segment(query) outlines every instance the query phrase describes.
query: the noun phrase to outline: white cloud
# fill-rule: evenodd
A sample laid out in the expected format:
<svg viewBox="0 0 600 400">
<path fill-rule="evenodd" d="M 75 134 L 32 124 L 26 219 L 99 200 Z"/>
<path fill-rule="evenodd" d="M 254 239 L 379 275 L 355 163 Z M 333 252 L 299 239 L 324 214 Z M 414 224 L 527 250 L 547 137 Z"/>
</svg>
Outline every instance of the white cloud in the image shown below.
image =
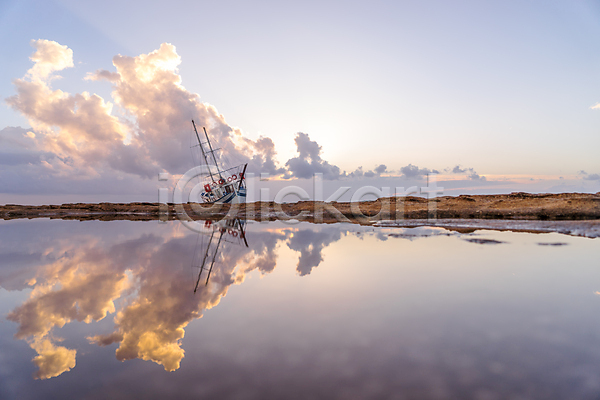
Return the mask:
<svg viewBox="0 0 600 400">
<path fill-rule="evenodd" d="M 135 118 L 135 124 L 132 128 L 132 137 L 131 146 L 136 151 L 121 161 L 126 162 L 132 159 L 145 159 L 145 164 L 152 164 L 173 174 L 185 172 L 189 167 L 189 162 L 183 155 L 189 154 L 189 146 L 188 135 L 191 130 L 191 120 L 194 119 L 199 126 L 206 126 L 214 140 L 222 150 L 223 154 L 240 162 L 250 162 L 252 168 L 272 173 L 277 172 L 274 160 L 275 152 L 273 142 L 267 138 L 261 138 L 255 141 L 245 138 L 240 130 L 230 126 L 214 106 L 200 101 L 197 94 L 189 92 L 181 85 L 182 81 L 177 69 L 182 60 L 173 45 L 164 42 L 158 50 L 135 57 L 118 55 L 112 59 L 117 73 L 100 70 L 87 77 L 94 80 L 105 79 L 113 84 L 115 102 Z"/>
<path fill-rule="evenodd" d="M 316 173 L 322 173 L 325 179 L 336 179 L 340 177 L 340 168 L 329 163 L 321 158 L 322 147 L 315 141 L 311 140 L 308 134 L 300 132 L 296 134 L 295 142 L 297 147 L 298 156 L 291 159 L 286 162 L 287 172 L 284 178 L 310 178 Z"/>
<path fill-rule="evenodd" d="M 108 80 L 114 87 L 113 98 L 118 111 L 133 118 L 121 118 L 113 112 L 114 105 L 96 94 L 82 93 L 70 94 L 50 86 L 54 72 L 73 66 L 73 54 L 70 49 L 55 42 L 39 40 L 31 43 L 37 49 L 31 58 L 36 63 L 23 78 L 14 80 L 17 94 L 6 99 L 7 104 L 27 117 L 34 131 L 34 145 L 29 148 L 48 154 L 40 165 L 46 166 L 44 172 L 56 177 L 87 179 L 124 173 L 150 179 L 163 170 L 180 175 L 192 166 L 187 158 L 192 117 L 202 126 L 207 126 L 224 154 L 242 162 L 249 162 L 252 168 L 280 174 L 274 161 L 275 153 L 273 142 L 267 137 L 254 141 L 244 138 L 240 130 L 229 126 L 213 105 L 200 102 L 199 97 L 183 88 L 177 69 L 181 59 L 171 44 L 164 44 L 156 51 L 135 57 L 117 56 L 112 60 L 117 72 L 98 71 L 85 77 L 91 80 Z"/>
<path fill-rule="evenodd" d="M 29 58 L 36 63 L 28 72 L 28 73 L 33 80 L 47 80 L 53 72 L 62 70 L 74 66 L 73 61 L 73 53 L 71 49 L 54 41 L 39 39 L 37 40 L 32 40 L 31 44 L 37 51 Z"/>
</svg>

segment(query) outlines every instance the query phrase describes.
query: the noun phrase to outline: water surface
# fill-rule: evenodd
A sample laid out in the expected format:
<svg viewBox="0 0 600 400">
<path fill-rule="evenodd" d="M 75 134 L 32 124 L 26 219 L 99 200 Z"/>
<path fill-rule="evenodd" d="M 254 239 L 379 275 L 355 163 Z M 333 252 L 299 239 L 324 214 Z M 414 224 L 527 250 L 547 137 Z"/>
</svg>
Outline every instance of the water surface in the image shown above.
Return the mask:
<svg viewBox="0 0 600 400">
<path fill-rule="evenodd" d="M 0 222 L 0 399 L 74 398 L 100 399 L 111 398 L 334 398 L 531 399 L 549 398 L 594 399 L 600 395 L 600 299 L 599 240 L 555 234 L 537 234 L 475 230 L 459 232 L 438 228 L 378 228 L 344 224 L 330 225 L 267 223 L 199 225 L 200 233 L 188 230 L 178 222 L 169 222 L 15 220 Z"/>
</svg>

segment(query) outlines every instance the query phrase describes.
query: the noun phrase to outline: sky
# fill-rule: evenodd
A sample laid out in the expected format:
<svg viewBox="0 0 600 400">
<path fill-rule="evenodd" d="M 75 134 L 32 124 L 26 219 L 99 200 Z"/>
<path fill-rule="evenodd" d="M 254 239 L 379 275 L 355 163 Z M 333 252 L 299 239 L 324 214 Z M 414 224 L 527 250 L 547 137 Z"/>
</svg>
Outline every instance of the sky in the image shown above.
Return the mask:
<svg viewBox="0 0 600 400">
<path fill-rule="evenodd" d="M 323 172 L 327 194 L 342 186 L 422 186 L 427 173 L 435 173 L 446 194 L 477 193 L 600 191 L 600 104 L 600 4 L 592 1 L 516 1 L 494 2 L 465 1 L 313 2 L 139 2 L 28 1 L 4 1 L 0 3 L 0 99 L 0 203 L 57 203 L 69 201 L 156 201 L 158 172 L 169 172 L 169 186 L 193 164 L 189 155 L 190 118 L 208 126 L 212 136 L 232 159 L 248 162 L 252 173 L 269 172 L 272 191 L 291 182 L 310 189 L 310 174 Z"/>
</svg>

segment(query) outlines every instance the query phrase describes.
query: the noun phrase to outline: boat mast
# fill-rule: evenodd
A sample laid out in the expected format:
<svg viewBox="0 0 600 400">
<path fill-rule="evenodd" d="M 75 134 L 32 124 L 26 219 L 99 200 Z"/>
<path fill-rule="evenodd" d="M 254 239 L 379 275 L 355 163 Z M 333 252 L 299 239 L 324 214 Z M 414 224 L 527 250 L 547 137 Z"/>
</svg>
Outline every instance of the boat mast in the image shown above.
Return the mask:
<svg viewBox="0 0 600 400">
<path fill-rule="evenodd" d="M 198 134 L 194 120 L 192 118 L 192 122 L 197 139 L 202 152 L 202 154 L 205 160 L 205 162 L 209 171 L 210 177 L 211 175 L 211 180 L 214 181 L 214 179 L 212 173 L 208 164 L 208 160 L 205 152 L 201 143 L 201 141 Z"/>
<path fill-rule="evenodd" d="M 245 172 L 248 164 L 247 162 L 244 166 L 243 170 L 241 174 L 242 179 L 241 177 L 238 187 L 238 192 L 241 189 L 242 183 L 245 178 Z"/>
<path fill-rule="evenodd" d="M 214 151 L 211 144 L 205 127 L 203 127 L 204 132 L 210 149 L 210 153 L 212 154 L 214 162 L 218 172 L 220 179 L 223 179 L 216 158 L 214 154 Z"/>
</svg>

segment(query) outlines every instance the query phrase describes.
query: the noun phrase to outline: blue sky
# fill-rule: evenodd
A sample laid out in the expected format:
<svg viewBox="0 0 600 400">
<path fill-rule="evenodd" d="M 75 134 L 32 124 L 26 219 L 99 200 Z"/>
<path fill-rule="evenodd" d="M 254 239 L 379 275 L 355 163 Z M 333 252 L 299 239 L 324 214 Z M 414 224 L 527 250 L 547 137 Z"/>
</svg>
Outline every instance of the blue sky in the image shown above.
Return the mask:
<svg viewBox="0 0 600 400">
<path fill-rule="evenodd" d="M 116 71 L 111 59 L 118 54 L 134 57 L 151 52 L 170 42 L 181 59 L 178 70 L 183 87 L 217 109 L 229 126 L 239 128 L 245 137 L 255 140 L 262 136 L 272 139 L 280 167 L 297 155 L 296 132 L 305 132 L 321 146 L 321 158 L 349 173 L 361 166 L 366 172 L 384 163 L 390 176 L 402 176 L 401 168 L 411 165 L 448 174 L 448 179 L 470 179 L 449 172 L 457 165 L 487 177 L 485 185 L 499 178 L 516 182 L 497 191 L 527 190 L 526 179 L 546 180 L 548 185 L 535 186 L 532 190 L 600 191 L 600 180 L 589 179 L 600 172 L 600 134 L 600 109 L 591 109 L 600 102 L 600 4 L 590 1 L 516 1 L 494 2 L 467 1 L 371 2 L 147 2 L 81 2 L 65 1 L 5 1 L 0 4 L 0 48 L 4 61 L 0 66 L 0 95 L 4 99 L 17 93 L 11 80 L 22 78 L 32 66 L 30 40 L 45 39 L 72 49 L 74 66 L 57 72 L 63 78 L 51 80 L 51 88 L 74 94 L 86 91 L 116 105 L 114 115 L 119 114 L 110 82 L 83 80 L 86 74 L 100 69 Z M 31 127 L 31 122 L 19 111 L 4 105 L 0 110 L 1 126 Z M 9 192 L 20 192 L 13 186 Z"/>
</svg>

